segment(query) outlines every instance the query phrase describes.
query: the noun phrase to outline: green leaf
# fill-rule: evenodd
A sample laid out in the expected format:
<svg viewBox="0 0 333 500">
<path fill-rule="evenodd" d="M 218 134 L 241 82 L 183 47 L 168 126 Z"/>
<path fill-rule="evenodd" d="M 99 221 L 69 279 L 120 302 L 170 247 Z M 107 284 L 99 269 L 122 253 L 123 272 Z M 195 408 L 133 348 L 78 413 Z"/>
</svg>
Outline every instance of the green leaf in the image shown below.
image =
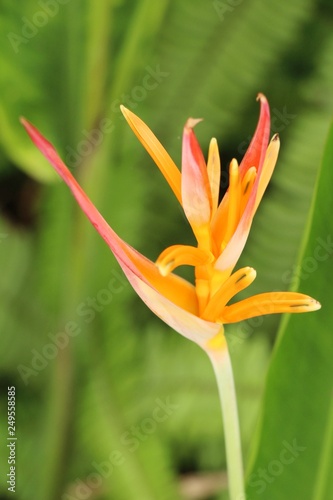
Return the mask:
<svg viewBox="0 0 333 500">
<path fill-rule="evenodd" d="M 332 335 L 333 313 L 332 305 L 333 291 L 331 284 L 333 246 L 332 242 L 333 226 L 331 214 L 331 187 L 333 183 L 333 126 L 329 136 L 316 187 L 315 199 L 312 207 L 296 276 L 293 276 L 293 287 L 312 296 L 321 302 L 323 308 L 315 313 L 288 316 L 283 321 L 269 371 L 261 415 L 260 424 L 248 478 L 248 499 L 253 500 L 265 497 L 271 500 L 279 500 L 283 498 L 302 498 L 302 500 L 326 500 L 331 491 L 332 475 L 332 428 L 333 346 Z"/>
</svg>

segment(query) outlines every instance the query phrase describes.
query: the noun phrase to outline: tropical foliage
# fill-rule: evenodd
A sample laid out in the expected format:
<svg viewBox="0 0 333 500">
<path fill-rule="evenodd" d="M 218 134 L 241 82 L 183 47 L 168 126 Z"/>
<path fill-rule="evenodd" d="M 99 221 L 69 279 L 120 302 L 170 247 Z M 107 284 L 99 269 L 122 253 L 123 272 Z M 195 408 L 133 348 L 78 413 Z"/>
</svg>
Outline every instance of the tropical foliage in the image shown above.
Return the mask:
<svg viewBox="0 0 333 500">
<path fill-rule="evenodd" d="M 329 500 L 332 488 L 332 288 L 332 200 L 333 134 L 329 130 L 333 109 L 333 8 L 328 0 L 301 0 L 185 1 L 39 0 L 2 0 L 0 12 L 2 38 L 0 86 L 0 260 L 2 269 L 0 310 L 1 386 L 1 470 L 7 471 L 7 386 L 17 387 L 17 495 L 20 500 L 96 499 L 100 500 L 226 498 L 224 442 L 215 381 L 208 361 L 198 347 L 187 343 L 151 314 L 128 286 L 109 250 L 79 212 L 67 190 L 28 139 L 18 120 L 24 114 L 55 144 L 82 185 L 117 233 L 153 260 L 170 244 L 193 244 L 191 230 L 184 231 L 185 221 L 163 178 L 121 118 L 120 102 L 146 120 L 179 166 L 181 155 L 181 131 L 188 116 L 205 118 L 196 133 L 207 151 L 210 138 L 216 136 L 222 156 L 222 191 L 226 188 L 228 165 L 233 156 L 240 160 L 254 131 L 257 114 L 255 97 L 260 90 L 268 96 L 272 112 L 272 133 L 279 132 L 282 151 L 270 187 L 264 197 L 239 266 L 254 266 L 258 275 L 248 294 L 290 288 L 316 297 L 324 307 L 317 313 L 289 318 L 265 317 L 228 328 L 227 334 L 234 367 L 248 477 L 248 498 Z M 0 474 L 1 497 L 11 498 L 5 474 Z"/>
</svg>

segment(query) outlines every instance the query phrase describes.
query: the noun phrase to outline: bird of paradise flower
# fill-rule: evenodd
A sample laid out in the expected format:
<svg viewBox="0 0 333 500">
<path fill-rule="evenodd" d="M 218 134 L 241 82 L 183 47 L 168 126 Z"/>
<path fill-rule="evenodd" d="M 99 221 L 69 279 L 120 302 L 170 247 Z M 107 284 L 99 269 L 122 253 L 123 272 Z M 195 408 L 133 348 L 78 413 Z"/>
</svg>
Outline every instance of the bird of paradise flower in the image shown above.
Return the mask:
<svg viewBox="0 0 333 500">
<path fill-rule="evenodd" d="M 233 271 L 245 245 L 255 213 L 271 177 L 277 160 L 280 142 L 276 133 L 269 143 L 270 125 L 269 103 L 263 94 L 259 94 L 260 115 L 253 138 L 240 164 L 234 158 L 229 165 L 229 188 L 219 204 L 220 162 L 217 141 L 213 138 L 210 142 L 207 165 L 193 129 L 200 120 L 190 118 L 185 125 L 183 135 L 181 172 L 156 137 L 144 122 L 131 111 L 121 106 L 122 112 L 131 128 L 161 171 L 182 207 L 196 239 L 198 246 L 175 245 L 164 250 L 155 263 L 145 257 L 121 239 L 111 228 L 84 192 L 50 143 L 25 119 L 21 120 L 32 140 L 70 188 L 79 205 L 110 248 L 135 291 L 152 311 L 172 328 L 204 349 L 212 362 L 218 385 L 224 423 L 228 469 L 230 498 L 240 500 L 245 499 L 242 460 L 237 408 L 232 370 L 224 328 L 225 324 L 237 322 L 256 316 L 275 313 L 298 313 L 318 310 L 321 306 L 316 300 L 304 294 L 292 292 L 280 292 L 262 293 L 229 305 L 230 300 L 254 281 L 256 274 L 254 268 L 248 267 Z M 196 280 L 194 285 L 174 274 L 173 270 L 182 265 L 194 266 Z"/>
</svg>

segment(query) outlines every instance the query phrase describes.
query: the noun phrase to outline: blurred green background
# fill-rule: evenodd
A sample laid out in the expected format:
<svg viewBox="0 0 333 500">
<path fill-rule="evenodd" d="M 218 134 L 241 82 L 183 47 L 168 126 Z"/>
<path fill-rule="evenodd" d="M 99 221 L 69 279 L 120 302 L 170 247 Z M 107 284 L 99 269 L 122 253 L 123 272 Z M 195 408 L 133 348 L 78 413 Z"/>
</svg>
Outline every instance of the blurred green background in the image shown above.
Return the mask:
<svg viewBox="0 0 333 500">
<path fill-rule="evenodd" d="M 255 128 L 259 110 L 255 97 L 259 91 L 265 93 L 271 105 L 272 131 L 280 134 L 282 146 L 277 168 L 260 208 L 240 264 L 253 266 L 259 274 L 249 293 L 288 289 L 295 284 L 295 269 L 333 109 L 333 6 L 331 0 L 214 0 L 152 1 L 108 0 L 1 0 L 0 9 L 0 268 L 1 436 L 7 436 L 6 411 L 7 386 L 15 385 L 17 394 L 17 495 L 18 500 L 226 499 L 225 451 L 216 384 L 207 358 L 198 348 L 171 331 L 146 308 L 127 283 L 108 248 L 80 212 L 68 191 L 32 144 L 18 121 L 21 114 L 34 123 L 55 146 L 106 219 L 126 241 L 154 260 L 167 245 L 193 242 L 193 237 L 173 194 L 119 113 L 120 102 L 144 119 L 180 166 L 182 127 L 189 116 L 205 118 L 196 131 L 206 154 L 211 136 L 218 138 L 222 161 L 222 192 L 227 186 L 227 165 L 234 156 L 240 161 Z M 239 325 L 228 329 L 239 400 L 243 447 L 246 460 L 250 455 L 271 352 L 281 317 L 271 316 L 249 326 Z M 0 475 L 0 500 L 13 498 L 7 487 L 5 474 Z M 0 446 L 1 471 L 7 471 L 5 437 Z"/>
</svg>

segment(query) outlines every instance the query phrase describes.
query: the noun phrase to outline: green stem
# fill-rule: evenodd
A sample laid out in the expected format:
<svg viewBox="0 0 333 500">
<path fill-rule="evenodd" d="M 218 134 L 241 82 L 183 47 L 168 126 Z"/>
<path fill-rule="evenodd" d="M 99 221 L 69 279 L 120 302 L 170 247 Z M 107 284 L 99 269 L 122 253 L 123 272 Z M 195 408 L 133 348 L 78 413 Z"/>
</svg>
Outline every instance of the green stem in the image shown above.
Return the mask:
<svg viewBox="0 0 333 500">
<path fill-rule="evenodd" d="M 112 10 L 113 6 L 111 0 L 101 0 L 97 2 L 93 0 L 89 0 L 87 4 L 86 22 L 87 26 L 86 41 L 85 50 L 83 56 L 84 60 L 83 65 L 83 76 L 80 125 L 90 130 L 96 125 L 100 113 L 102 113 L 104 102 L 104 96 L 106 88 L 108 70 L 110 58 L 110 42 L 112 31 L 113 14 Z"/>
<path fill-rule="evenodd" d="M 230 500 L 245 500 L 244 479 L 240 432 L 235 387 L 231 362 L 228 350 L 225 345 L 222 349 L 209 349 L 207 353 L 212 363 L 217 381 L 223 419 L 227 461 Z"/>
</svg>

